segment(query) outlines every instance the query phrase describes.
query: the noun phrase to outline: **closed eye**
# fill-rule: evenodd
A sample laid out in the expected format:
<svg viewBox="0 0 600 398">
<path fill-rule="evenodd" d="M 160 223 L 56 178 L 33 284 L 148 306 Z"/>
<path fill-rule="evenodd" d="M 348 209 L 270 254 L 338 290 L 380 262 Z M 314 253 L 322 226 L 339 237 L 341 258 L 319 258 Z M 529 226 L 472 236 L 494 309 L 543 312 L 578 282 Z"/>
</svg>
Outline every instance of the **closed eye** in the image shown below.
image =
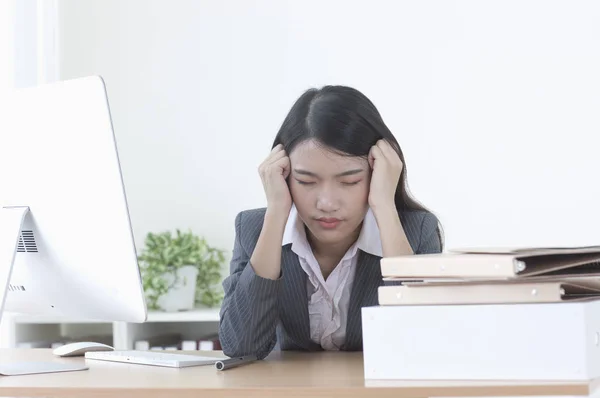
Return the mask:
<svg viewBox="0 0 600 398">
<path fill-rule="evenodd" d="M 315 183 L 315 182 L 304 181 L 296 179 L 297 182 L 302 185 L 311 185 Z"/>
<path fill-rule="evenodd" d="M 348 186 L 352 186 L 357 184 L 362 181 L 358 180 L 360 181 L 348 182 L 342 182 L 342 184 Z"/>
</svg>

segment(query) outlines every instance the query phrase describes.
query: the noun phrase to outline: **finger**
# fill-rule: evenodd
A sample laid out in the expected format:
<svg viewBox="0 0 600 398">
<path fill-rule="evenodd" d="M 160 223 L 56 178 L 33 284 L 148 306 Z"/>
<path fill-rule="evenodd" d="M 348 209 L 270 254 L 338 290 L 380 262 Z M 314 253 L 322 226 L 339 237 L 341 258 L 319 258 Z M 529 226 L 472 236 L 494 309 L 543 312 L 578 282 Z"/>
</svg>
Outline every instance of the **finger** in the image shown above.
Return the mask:
<svg viewBox="0 0 600 398">
<path fill-rule="evenodd" d="M 287 157 L 284 158 L 285 162 L 283 173 L 283 177 L 287 180 L 291 172 L 291 165 L 289 157 L 285 156 Z"/>
<path fill-rule="evenodd" d="M 268 159 L 275 155 L 275 154 L 279 153 L 284 150 L 284 148 L 282 144 L 279 144 L 272 148 L 272 149 L 266 159 Z"/>
<path fill-rule="evenodd" d="M 371 153 L 375 159 L 380 158 L 384 155 L 382 150 L 378 145 L 371 147 Z"/>
<path fill-rule="evenodd" d="M 272 164 L 282 158 L 287 156 L 286 152 L 284 150 L 280 150 L 280 151 L 274 153 L 269 156 L 265 161 L 265 162 L 267 165 Z"/>
<path fill-rule="evenodd" d="M 379 145 L 378 143 L 378 145 L 388 160 L 394 164 L 401 165 L 402 165 L 402 162 L 398 153 L 394 148 L 391 143 L 386 140 L 382 140 L 383 142 Z"/>
<path fill-rule="evenodd" d="M 374 146 L 371 148 L 370 155 L 373 159 L 372 164 L 373 162 L 372 168 L 376 167 L 375 166 L 375 163 L 379 160 L 383 160 L 386 158 L 385 157 L 381 149 L 377 146 Z"/>
<path fill-rule="evenodd" d="M 372 147 L 371 147 L 367 157 L 368 162 L 371 169 L 375 168 L 374 167 L 374 163 L 373 148 L 375 148 L 375 146 L 374 146 Z"/>
<path fill-rule="evenodd" d="M 268 157 L 264 159 L 262 163 L 259 166 L 259 172 L 265 172 L 268 167 L 269 167 L 275 162 L 282 158 L 287 156 L 284 150 L 281 149 L 276 152 L 275 152 L 275 148 Z"/>
<path fill-rule="evenodd" d="M 275 153 L 281 150 L 282 148 L 283 150 L 283 146 L 282 144 L 278 144 L 274 147 L 273 147 L 270 153 L 271 154 Z"/>
<path fill-rule="evenodd" d="M 389 160 L 395 159 L 393 158 L 398 156 L 397 155 L 387 140 L 383 139 L 382 139 L 377 142 L 377 146 L 381 151 L 384 156 Z"/>
<path fill-rule="evenodd" d="M 273 165 L 272 166 L 272 167 L 277 168 L 283 176 L 285 178 L 289 177 L 290 171 L 290 162 L 288 157 L 284 157 L 271 164 Z"/>
</svg>

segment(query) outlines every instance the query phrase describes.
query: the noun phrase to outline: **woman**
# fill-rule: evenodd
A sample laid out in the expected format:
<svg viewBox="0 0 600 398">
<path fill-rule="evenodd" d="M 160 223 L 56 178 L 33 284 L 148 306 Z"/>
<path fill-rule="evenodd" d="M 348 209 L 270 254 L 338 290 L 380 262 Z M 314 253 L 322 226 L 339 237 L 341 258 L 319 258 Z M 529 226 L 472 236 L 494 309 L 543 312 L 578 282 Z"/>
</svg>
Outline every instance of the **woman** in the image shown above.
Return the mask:
<svg viewBox="0 0 600 398">
<path fill-rule="evenodd" d="M 259 171 L 267 200 L 267 208 L 242 211 L 235 219 L 236 236 L 230 268 L 232 273 L 223 282 L 225 295 L 221 310 L 219 333 L 223 352 L 229 356 L 255 355 L 262 360 L 277 345 L 283 350 L 362 350 L 361 307 L 377 305 L 377 289 L 383 283 L 379 261 L 382 257 L 442 252 L 442 241 L 437 218 L 411 198 L 406 188 L 406 169 L 401 149 L 372 102 L 357 90 L 342 86 L 327 86 L 306 91 L 292 107 L 275 139 L 272 151 L 260 166 Z"/>
</svg>

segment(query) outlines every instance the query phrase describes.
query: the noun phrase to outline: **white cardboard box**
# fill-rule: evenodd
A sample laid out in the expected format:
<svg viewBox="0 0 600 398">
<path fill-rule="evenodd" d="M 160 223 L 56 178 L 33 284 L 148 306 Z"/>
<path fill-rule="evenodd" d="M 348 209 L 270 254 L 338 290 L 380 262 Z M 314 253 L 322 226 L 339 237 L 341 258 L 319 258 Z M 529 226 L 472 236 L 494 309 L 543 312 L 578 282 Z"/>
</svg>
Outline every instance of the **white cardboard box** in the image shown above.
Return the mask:
<svg viewBox="0 0 600 398">
<path fill-rule="evenodd" d="M 600 376 L 600 301 L 542 304 L 403 306 L 380 306 L 362 308 L 363 349 L 364 353 L 364 375 L 366 379 L 392 379 L 479 380 L 483 379 L 502 380 L 587 380 Z"/>
</svg>

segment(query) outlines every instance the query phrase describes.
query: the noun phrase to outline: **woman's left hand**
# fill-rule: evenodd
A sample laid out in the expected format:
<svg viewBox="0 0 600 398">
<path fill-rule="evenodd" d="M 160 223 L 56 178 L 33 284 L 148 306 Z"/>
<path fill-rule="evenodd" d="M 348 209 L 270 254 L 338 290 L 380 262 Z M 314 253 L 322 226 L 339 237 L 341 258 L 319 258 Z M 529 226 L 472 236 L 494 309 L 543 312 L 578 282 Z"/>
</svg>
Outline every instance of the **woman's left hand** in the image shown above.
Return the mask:
<svg viewBox="0 0 600 398">
<path fill-rule="evenodd" d="M 371 175 L 370 190 L 368 199 L 369 205 L 375 213 L 378 209 L 395 208 L 395 203 L 394 199 L 401 172 L 402 172 L 403 164 L 397 153 L 386 140 L 380 139 L 371 149 L 368 156 L 369 164 L 373 170 Z"/>
</svg>

